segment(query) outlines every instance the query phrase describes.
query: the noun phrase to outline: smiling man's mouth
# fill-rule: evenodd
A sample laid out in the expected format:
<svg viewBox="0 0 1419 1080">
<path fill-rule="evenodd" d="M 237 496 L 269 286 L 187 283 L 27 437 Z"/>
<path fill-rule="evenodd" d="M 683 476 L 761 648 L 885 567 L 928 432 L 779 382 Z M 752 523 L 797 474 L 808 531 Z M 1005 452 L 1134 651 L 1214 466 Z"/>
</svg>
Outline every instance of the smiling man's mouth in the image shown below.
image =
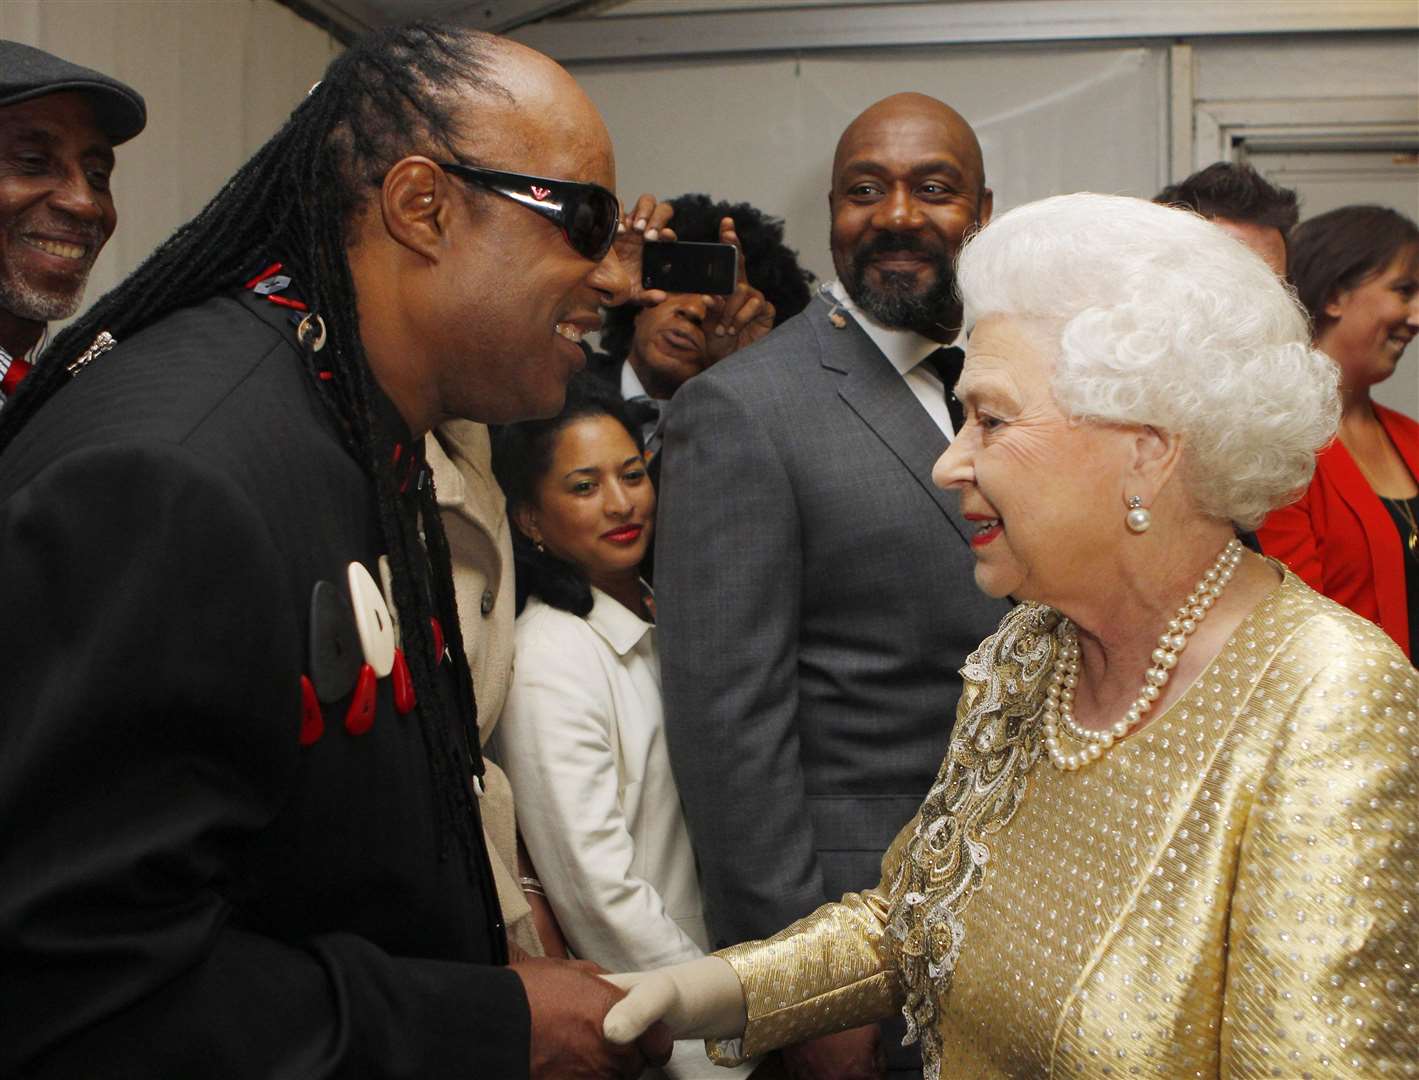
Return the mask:
<svg viewBox="0 0 1419 1080">
<path fill-rule="evenodd" d="M 81 261 L 87 256 L 89 249 L 88 245 L 30 236 L 25 238 L 26 243 L 48 254 L 75 261 Z"/>
</svg>

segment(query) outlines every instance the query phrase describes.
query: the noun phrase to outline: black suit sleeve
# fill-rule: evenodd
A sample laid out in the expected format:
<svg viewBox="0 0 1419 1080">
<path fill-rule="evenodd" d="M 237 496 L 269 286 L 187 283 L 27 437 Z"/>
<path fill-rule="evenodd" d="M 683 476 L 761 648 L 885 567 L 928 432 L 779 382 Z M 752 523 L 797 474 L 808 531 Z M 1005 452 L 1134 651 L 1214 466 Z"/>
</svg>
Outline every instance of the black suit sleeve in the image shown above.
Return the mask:
<svg viewBox="0 0 1419 1080">
<path fill-rule="evenodd" d="M 0 506 L 0 1076 L 335 1077 L 526 1076 L 529 1021 L 520 979 L 505 969 L 391 956 L 363 938 L 340 934 L 287 943 L 258 932 L 229 899 L 241 878 L 244 844 L 270 823 L 299 775 L 299 611 L 265 524 L 237 485 L 175 445 L 123 444 L 73 453 L 52 464 Z"/>
</svg>

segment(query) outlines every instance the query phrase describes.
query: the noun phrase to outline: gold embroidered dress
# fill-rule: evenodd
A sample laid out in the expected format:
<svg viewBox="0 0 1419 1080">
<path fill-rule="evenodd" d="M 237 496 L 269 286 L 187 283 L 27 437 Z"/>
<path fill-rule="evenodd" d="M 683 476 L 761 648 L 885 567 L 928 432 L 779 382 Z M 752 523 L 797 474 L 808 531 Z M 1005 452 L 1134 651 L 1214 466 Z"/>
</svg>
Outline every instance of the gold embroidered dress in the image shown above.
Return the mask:
<svg viewBox="0 0 1419 1080">
<path fill-rule="evenodd" d="M 879 887 L 826 906 L 767 941 L 742 944 L 720 954 L 734 967 L 745 989 L 749 1022 L 742 1040 L 711 1044 L 711 1055 L 725 1062 L 904 1009 L 921 1040 L 927 1077 L 1419 1077 L 1419 676 L 1379 628 L 1317 595 L 1288 572 L 1184 695 L 1154 721 L 1075 773 L 1053 769 L 1043 748 L 1041 709 L 1055 651 L 1058 614 L 1036 603 L 1018 606 L 970 659 L 951 752 L 926 802 L 887 852 Z"/>
</svg>

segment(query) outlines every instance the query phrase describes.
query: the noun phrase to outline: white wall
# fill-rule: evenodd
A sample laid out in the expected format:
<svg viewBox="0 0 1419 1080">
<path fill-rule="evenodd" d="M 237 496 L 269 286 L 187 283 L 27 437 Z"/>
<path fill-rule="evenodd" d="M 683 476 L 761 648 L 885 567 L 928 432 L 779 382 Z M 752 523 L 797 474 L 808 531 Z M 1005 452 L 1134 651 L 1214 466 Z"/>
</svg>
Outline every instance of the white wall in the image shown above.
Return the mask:
<svg viewBox="0 0 1419 1080">
<path fill-rule="evenodd" d="M 86 295 L 90 301 L 118 282 L 178 226 L 194 215 L 248 156 L 273 134 L 340 48 L 328 35 L 272 0 L 0 0 L 0 37 L 32 45 L 124 80 L 146 97 L 149 123 L 144 133 L 118 148 L 113 187 L 119 220 L 117 230 L 96 263 Z"/>
<path fill-rule="evenodd" d="M 663 196 L 703 190 L 717 197 L 748 201 L 787 220 L 788 241 L 819 276 L 830 277 L 827 196 L 833 147 L 844 126 L 870 103 L 897 91 L 916 90 L 944 99 L 968 117 L 979 136 L 998 211 L 1061 190 L 1095 189 L 1150 196 L 1165 182 L 1167 62 L 1165 49 L 1134 47 L 1001 47 L 848 52 L 780 57 L 575 65 L 571 68 L 605 115 L 616 148 L 619 188 L 624 199 L 646 190 Z"/>
<path fill-rule="evenodd" d="M 1371 35 L 1239 39 L 1207 41 L 1195 44 L 1197 101 L 1249 99 L 1295 99 L 1338 98 L 1361 99 L 1378 96 L 1413 96 L 1419 93 L 1419 35 Z"/>
<path fill-rule="evenodd" d="M 1258 36 L 1193 41 L 1190 77 L 1175 88 L 1170 80 L 1169 41 L 1122 45 L 955 46 L 858 50 L 570 64 L 604 114 L 615 142 L 620 192 L 626 200 L 645 190 L 668 196 L 698 189 L 723 198 L 745 200 L 786 219 L 789 243 L 819 276 L 830 276 L 826 198 L 833 145 L 846 123 L 869 103 L 898 90 L 919 90 L 949 102 L 971 121 L 982 141 L 988 181 L 995 190 L 997 212 L 1060 191 L 1097 190 L 1151 197 L 1170 177 L 1192 171 L 1191 159 L 1175 171 L 1170 152 L 1173 93 L 1187 95 L 1198 110 L 1293 102 L 1297 116 L 1321 99 L 1363 121 L 1370 101 L 1419 97 L 1419 38 L 1419 34 Z M 1413 345 L 1395 377 L 1377 389 L 1379 401 L 1419 416 L 1419 349 Z M 618 15 L 694 11 L 696 0 L 633 0 L 608 12 Z M 1215 148 L 1195 151 L 1211 162 Z M 757 0 L 743 0 L 746 9 L 764 6 Z"/>
<path fill-rule="evenodd" d="M 1202 41 L 1194 47 L 1194 104 L 1199 113 L 1226 111 L 1245 116 L 1249 109 L 1290 118 L 1299 126 L 1325 109 L 1327 114 L 1343 116 L 1357 127 L 1376 120 L 1386 99 L 1412 103 L 1419 94 L 1419 36 L 1410 34 Z M 1419 346 L 1411 344 L 1394 376 L 1374 389 L 1376 400 L 1412 416 L 1419 416 Z M 1392 203 L 1409 214 L 1419 190 L 1419 158 L 1400 166 L 1400 185 L 1406 186 L 1410 199 L 1395 198 Z M 1205 136 L 1199 135 L 1198 161 L 1215 158 Z M 1301 210 L 1303 220 L 1327 206 L 1307 208 L 1303 191 Z M 1366 201 L 1357 184 L 1357 192 L 1344 202 Z"/>
</svg>

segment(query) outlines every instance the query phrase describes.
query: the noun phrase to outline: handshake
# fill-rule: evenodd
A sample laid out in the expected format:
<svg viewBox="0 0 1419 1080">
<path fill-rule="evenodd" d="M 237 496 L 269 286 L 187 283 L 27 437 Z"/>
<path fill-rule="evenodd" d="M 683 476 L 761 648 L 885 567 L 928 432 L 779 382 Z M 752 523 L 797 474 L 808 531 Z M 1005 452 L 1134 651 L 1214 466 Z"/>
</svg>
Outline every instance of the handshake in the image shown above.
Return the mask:
<svg viewBox="0 0 1419 1080">
<path fill-rule="evenodd" d="M 720 958 L 709 957 L 652 972 L 609 976 L 591 962 L 530 959 L 511 965 L 527 992 L 532 1026 L 530 1076 L 536 1080 L 588 1080 L 639 1076 L 646 1067 L 659 1067 L 669 1059 L 674 1040 L 686 1038 L 732 1038 L 742 1034 L 746 1021 L 742 988 L 731 966 Z"/>
</svg>

